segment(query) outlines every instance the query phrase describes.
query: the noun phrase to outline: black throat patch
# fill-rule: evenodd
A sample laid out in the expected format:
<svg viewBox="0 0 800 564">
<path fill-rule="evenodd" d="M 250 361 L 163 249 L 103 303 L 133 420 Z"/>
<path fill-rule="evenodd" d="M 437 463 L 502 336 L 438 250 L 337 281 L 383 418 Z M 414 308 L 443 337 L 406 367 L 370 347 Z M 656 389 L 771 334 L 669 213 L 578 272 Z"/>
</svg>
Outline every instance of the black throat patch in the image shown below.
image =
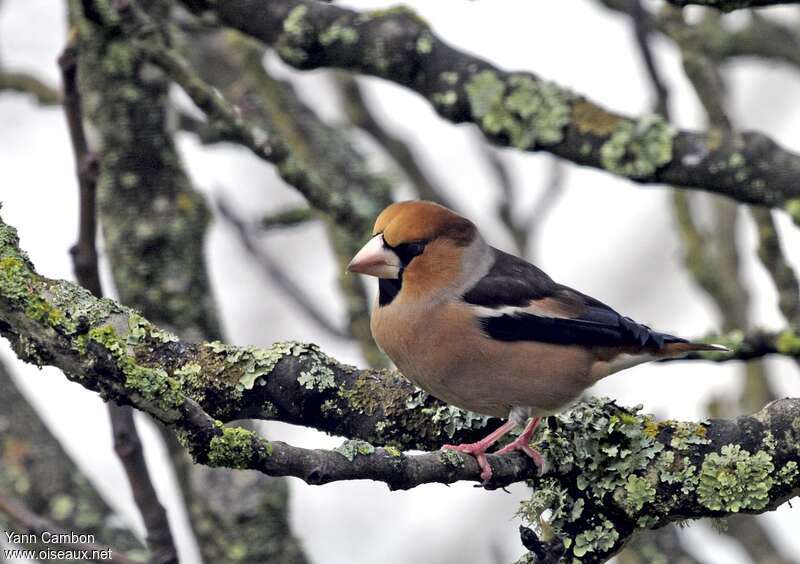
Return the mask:
<svg viewBox="0 0 800 564">
<path fill-rule="evenodd" d="M 400 291 L 402 286 L 402 270 L 398 279 L 391 279 L 379 278 L 379 306 L 384 306 L 390 304 L 395 298 Z"/>
</svg>

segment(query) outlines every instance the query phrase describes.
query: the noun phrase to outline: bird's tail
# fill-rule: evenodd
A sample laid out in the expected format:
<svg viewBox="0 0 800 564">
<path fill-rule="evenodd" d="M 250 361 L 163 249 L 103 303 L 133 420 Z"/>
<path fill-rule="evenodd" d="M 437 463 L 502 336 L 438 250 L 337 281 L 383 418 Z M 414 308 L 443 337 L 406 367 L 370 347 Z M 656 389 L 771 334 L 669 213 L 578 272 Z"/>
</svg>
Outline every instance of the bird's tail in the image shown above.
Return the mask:
<svg viewBox="0 0 800 564">
<path fill-rule="evenodd" d="M 658 355 L 664 357 L 681 356 L 690 352 L 701 351 L 730 352 L 730 349 L 722 345 L 694 342 L 681 341 L 674 342 L 666 342 L 662 348 L 658 351 Z"/>
</svg>

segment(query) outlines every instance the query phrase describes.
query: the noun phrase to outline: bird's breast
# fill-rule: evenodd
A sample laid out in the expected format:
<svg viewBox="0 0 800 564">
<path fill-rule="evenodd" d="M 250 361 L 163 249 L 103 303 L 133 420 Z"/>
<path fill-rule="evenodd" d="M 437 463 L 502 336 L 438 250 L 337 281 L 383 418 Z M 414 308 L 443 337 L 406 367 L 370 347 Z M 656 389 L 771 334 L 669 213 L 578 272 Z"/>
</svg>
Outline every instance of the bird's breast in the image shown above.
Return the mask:
<svg viewBox="0 0 800 564">
<path fill-rule="evenodd" d="M 371 322 L 373 335 L 377 343 L 407 378 L 439 399 L 468 410 L 504 418 L 513 406 L 534 407 L 534 411 L 551 413 L 572 402 L 591 382 L 590 371 L 594 358 L 590 351 L 583 348 L 532 342 L 502 342 L 491 339 L 482 333 L 470 309 L 452 301 L 425 307 L 390 305 L 374 309 Z"/>
</svg>

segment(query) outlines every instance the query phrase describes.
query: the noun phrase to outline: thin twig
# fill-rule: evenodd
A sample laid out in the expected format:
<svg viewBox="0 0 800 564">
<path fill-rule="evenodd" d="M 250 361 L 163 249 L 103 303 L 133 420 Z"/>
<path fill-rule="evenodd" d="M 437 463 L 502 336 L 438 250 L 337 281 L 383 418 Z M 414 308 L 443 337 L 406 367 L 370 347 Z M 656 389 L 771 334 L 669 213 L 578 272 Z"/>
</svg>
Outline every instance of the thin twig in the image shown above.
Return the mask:
<svg viewBox="0 0 800 564">
<path fill-rule="evenodd" d="M 758 233 L 758 255 L 762 263 L 769 274 L 778 292 L 778 300 L 779 308 L 789 324 L 800 330 L 800 284 L 796 273 L 786 257 L 770 210 L 766 208 L 750 206 L 750 212 L 757 225 Z"/>
<path fill-rule="evenodd" d="M 455 207 L 454 203 L 439 184 L 428 174 L 424 170 L 407 142 L 392 133 L 382 125 L 372 111 L 357 80 L 349 74 L 338 73 L 336 81 L 344 101 L 344 109 L 351 123 L 371 136 L 389 155 L 400 168 L 414 187 L 418 196 L 422 199 L 434 201 L 451 208 Z"/>
<path fill-rule="evenodd" d="M 351 336 L 344 330 L 338 327 L 332 322 L 313 304 L 313 299 L 304 292 L 301 287 L 291 280 L 275 259 L 256 243 L 243 219 L 238 216 L 222 196 L 218 196 L 216 201 L 217 207 L 221 215 L 236 232 L 242 246 L 261 268 L 283 291 L 293 302 L 302 311 L 328 333 L 340 339 L 350 340 Z"/>
</svg>

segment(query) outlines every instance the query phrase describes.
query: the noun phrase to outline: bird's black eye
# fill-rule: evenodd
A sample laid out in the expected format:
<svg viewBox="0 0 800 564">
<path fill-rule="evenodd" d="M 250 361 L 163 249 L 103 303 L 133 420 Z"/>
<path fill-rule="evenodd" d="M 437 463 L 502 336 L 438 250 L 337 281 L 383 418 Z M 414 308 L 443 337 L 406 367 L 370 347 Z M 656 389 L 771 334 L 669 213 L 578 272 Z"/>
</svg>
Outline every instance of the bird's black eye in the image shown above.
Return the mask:
<svg viewBox="0 0 800 564">
<path fill-rule="evenodd" d="M 423 253 L 426 245 L 426 241 L 414 241 L 412 242 L 399 244 L 394 247 L 391 247 L 400 259 L 404 266 L 409 264 L 413 258 Z"/>
</svg>

